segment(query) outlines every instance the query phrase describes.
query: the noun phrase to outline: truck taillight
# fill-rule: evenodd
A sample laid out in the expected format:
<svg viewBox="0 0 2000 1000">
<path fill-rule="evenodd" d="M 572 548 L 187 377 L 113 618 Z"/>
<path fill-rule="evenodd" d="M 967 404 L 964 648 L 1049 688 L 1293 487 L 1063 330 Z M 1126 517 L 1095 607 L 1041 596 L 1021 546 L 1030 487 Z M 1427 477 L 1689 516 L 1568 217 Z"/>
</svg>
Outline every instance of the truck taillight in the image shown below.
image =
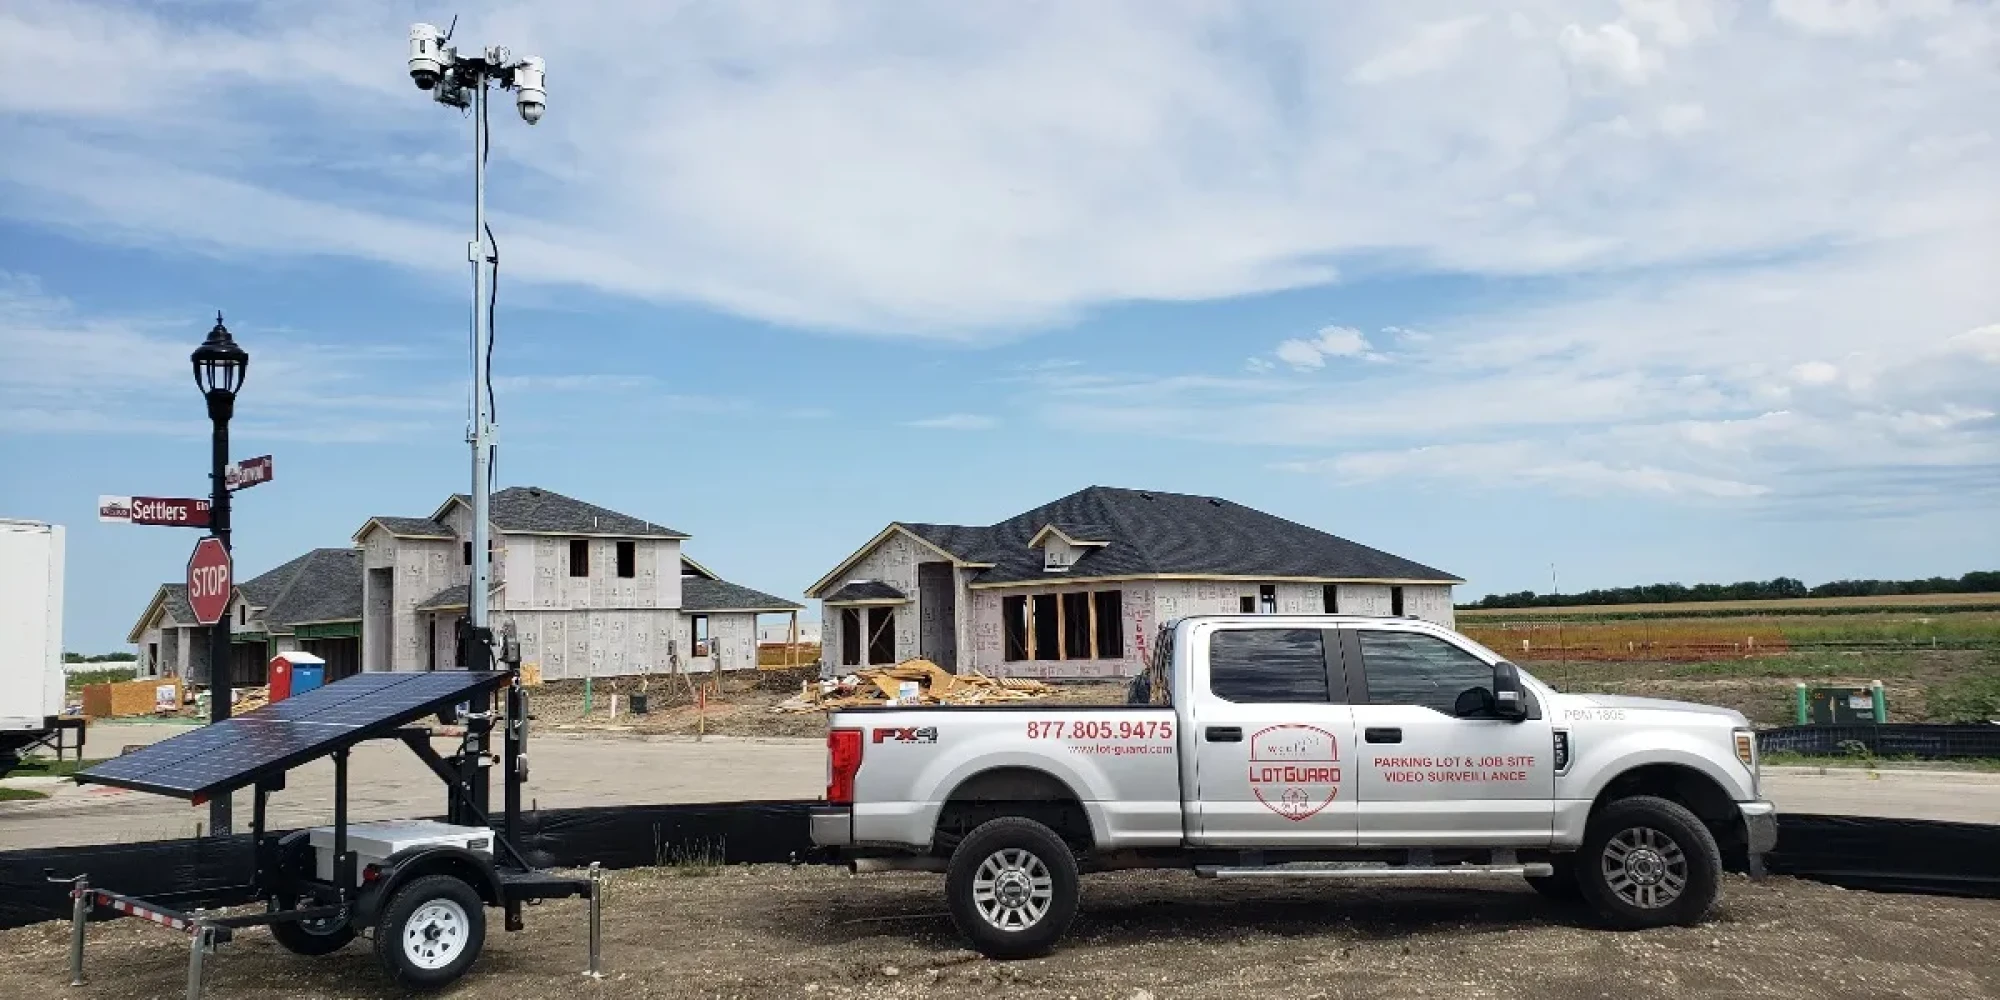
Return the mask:
<svg viewBox="0 0 2000 1000">
<path fill-rule="evenodd" d="M 863 739 L 861 729 L 840 728 L 829 730 L 827 742 L 829 775 L 826 796 L 827 802 L 835 804 L 851 804 L 854 797 L 855 779 L 862 761 Z"/>
</svg>

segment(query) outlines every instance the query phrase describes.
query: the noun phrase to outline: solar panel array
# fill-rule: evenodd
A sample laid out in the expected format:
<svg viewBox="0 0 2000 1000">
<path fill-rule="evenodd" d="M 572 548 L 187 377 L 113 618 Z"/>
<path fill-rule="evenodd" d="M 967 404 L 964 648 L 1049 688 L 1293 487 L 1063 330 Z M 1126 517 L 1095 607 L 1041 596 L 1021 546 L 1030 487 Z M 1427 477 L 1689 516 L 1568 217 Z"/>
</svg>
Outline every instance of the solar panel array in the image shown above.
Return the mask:
<svg viewBox="0 0 2000 1000">
<path fill-rule="evenodd" d="M 373 673 L 357 675 L 114 758 L 77 774 L 78 782 L 93 782 L 192 799 L 246 787 L 265 775 L 277 773 L 390 731 L 468 699 L 475 691 L 500 685 L 507 676 L 504 672 L 441 671 L 422 673 Z"/>
</svg>

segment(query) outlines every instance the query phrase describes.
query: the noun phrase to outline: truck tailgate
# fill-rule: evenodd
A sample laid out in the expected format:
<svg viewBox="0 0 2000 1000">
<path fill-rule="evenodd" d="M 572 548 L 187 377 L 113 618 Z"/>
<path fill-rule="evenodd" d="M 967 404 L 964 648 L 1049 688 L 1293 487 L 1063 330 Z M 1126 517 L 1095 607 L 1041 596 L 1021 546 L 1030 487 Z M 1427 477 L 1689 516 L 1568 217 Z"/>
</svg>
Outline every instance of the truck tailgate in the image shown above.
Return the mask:
<svg viewBox="0 0 2000 1000">
<path fill-rule="evenodd" d="M 1098 849 L 1176 845 L 1181 842 L 1180 743 L 1176 714 L 1170 709 L 1147 706 L 1082 707 L 1005 705 L 852 710 L 835 713 L 830 726 L 860 732 L 863 752 L 854 787 L 853 843 L 928 847 L 942 806 L 967 779 L 999 769 L 1022 768 L 1048 775 L 1067 787 L 1089 816 Z"/>
</svg>

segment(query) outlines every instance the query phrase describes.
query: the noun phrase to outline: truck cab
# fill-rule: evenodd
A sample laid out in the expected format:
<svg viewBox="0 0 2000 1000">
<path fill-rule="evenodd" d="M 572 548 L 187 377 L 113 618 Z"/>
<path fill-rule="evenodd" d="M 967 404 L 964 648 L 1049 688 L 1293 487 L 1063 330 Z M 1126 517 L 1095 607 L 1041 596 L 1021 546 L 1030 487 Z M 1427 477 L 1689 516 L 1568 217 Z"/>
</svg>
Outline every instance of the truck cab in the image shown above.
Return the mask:
<svg viewBox="0 0 2000 1000">
<path fill-rule="evenodd" d="M 1769 850 L 1775 839 L 1775 810 L 1760 797 L 1755 741 L 1746 719 L 1727 709 L 1645 699 L 1563 694 L 1463 635 L 1417 619 L 1265 614 L 1191 617 L 1166 624 L 1125 706 L 883 709 L 839 712 L 832 719 L 829 802 L 814 817 L 814 839 L 865 866 L 944 869 L 961 930 L 989 955 L 1033 954 L 1059 937 L 1066 871 L 1139 866 L 1186 867 L 1212 878 L 1362 878 L 1398 874 L 1523 877 L 1548 896 L 1587 901 L 1608 923 L 1631 928 L 1700 920 L 1716 899 L 1724 853 L 1743 859 Z M 1023 880 L 1050 893 L 1040 932 L 993 927 L 994 892 Z M 1024 850 L 1039 861 L 1013 875 L 979 866 Z"/>
</svg>

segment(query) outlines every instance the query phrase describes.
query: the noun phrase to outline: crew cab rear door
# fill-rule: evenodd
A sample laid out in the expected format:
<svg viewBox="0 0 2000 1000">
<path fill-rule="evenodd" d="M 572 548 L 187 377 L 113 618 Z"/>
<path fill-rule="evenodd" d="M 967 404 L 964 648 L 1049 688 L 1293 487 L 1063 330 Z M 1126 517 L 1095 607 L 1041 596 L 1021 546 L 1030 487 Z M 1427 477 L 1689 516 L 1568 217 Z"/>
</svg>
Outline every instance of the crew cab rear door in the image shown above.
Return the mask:
<svg viewBox="0 0 2000 1000">
<path fill-rule="evenodd" d="M 1313 627 L 1287 627 L 1249 623 L 1211 623 L 1194 627 L 1188 652 L 1194 681 L 1187 695 L 1187 725 L 1191 725 L 1192 773 L 1182 781 L 1187 834 L 1192 843 L 1208 846 L 1273 847 L 1349 846 L 1356 840 L 1355 804 L 1347 760 L 1354 747 L 1354 725 L 1336 631 Z"/>
<path fill-rule="evenodd" d="M 1459 717 L 1455 711 L 1460 694 L 1473 686 L 1493 689 L 1492 665 L 1469 648 L 1428 632 L 1385 626 L 1356 626 L 1339 630 L 1346 662 L 1359 665 L 1354 724 L 1360 739 L 1352 769 L 1358 794 L 1358 836 L 1362 846 L 1540 846 L 1552 839 L 1554 782 L 1552 722 L 1529 691 L 1529 718 L 1517 722 L 1491 717 Z"/>
</svg>

